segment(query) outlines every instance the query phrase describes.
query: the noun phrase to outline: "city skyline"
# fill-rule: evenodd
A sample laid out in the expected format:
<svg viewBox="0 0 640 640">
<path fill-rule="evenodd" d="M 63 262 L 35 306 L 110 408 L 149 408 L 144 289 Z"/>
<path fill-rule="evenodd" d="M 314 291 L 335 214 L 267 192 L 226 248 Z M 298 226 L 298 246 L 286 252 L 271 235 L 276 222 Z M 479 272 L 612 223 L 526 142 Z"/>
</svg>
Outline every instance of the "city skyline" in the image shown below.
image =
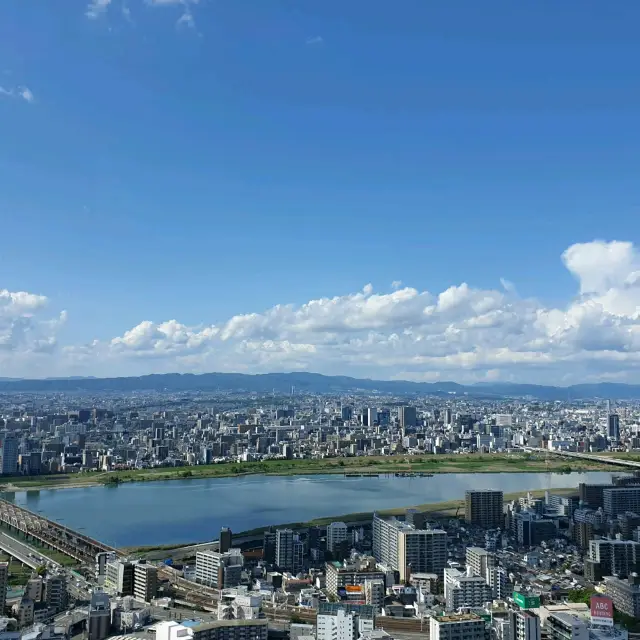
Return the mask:
<svg viewBox="0 0 640 640">
<path fill-rule="evenodd" d="M 640 383 L 640 218 L 637 214 L 640 90 L 635 65 L 640 49 L 635 32 L 640 5 L 623 0 L 615 13 L 572 0 L 559 7 L 519 6 L 505 0 L 433 4 L 410 0 L 393 12 L 387 2 L 249 3 L 182 0 L 68 0 L 32 9 L 10 0 L 0 6 L 0 212 L 4 242 L 0 254 L 0 377 L 119 376 L 172 372 L 264 372 L 302 370 L 364 378 L 470 382 L 503 381 L 562 385 L 602 381 Z"/>
</svg>

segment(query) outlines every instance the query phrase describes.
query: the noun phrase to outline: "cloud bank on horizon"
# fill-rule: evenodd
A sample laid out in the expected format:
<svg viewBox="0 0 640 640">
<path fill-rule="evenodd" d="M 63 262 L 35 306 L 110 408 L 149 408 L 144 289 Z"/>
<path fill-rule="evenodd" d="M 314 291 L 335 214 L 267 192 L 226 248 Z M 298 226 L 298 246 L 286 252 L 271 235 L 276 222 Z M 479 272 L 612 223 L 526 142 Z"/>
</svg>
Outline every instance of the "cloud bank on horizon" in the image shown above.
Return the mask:
<svg viewBox="0 0 640 640">
<path fill-rule="evenodd" d="M 304 305 L 279 304 L 263 312 L 234 316 L 219 325 L 188 326 L 174 319 L 157 322 L 147 319 L 117 336 L 84 344 L 60 344 L 58 337 L 62 324 L 74 322 L 63 312 L 53 319 L 47 312 L 48 299 L 44 295 L 0 290 L 0 370 L 4 377 L 38 377 L 72 375 L 139 375 L 145 373 L 227 371 L 254 373 L 291 370 L 422 381 L 452 380 L 463 382 L 494 380 L 556 384 L 596 381 L 640 382 L 640 250 L 629 242 L 592 242 L 571 245 L 562 255 L 562 263 L 577 280 L 576 296 L 562 308 L 548 308 L 534 299 L 520 298 L 512 284 L 504 279 L 500 288 L 484 290 L 462 283 L 435 294 L 394 283 L 389 293 L 375 293 L 371 284 L 352 294 L 307 301 Z"/>
</svg>

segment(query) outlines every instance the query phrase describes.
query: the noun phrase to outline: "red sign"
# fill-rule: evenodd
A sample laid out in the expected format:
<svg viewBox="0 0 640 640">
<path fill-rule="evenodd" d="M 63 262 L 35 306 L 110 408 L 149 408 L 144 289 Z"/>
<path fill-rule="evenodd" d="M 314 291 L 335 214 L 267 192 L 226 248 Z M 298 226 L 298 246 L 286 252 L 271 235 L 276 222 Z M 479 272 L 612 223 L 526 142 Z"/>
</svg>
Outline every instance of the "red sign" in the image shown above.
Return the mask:
<svg viewBox="0 0 640 640">
<path fill-rule="evenodd" d="M 592 596 L 590 602 L 591 619 L 592 623 L 610 626 L 613 626 L 613 602 L 608 596 Z"/>
</svg>

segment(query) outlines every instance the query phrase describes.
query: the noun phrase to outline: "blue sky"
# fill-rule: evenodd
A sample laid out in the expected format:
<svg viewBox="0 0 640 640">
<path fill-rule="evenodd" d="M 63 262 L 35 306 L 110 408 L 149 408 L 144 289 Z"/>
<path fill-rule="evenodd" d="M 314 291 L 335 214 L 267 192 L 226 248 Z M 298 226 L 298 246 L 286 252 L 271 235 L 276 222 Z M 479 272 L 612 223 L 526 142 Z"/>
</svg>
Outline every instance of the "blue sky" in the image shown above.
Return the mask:
<svg viewBox="0 0 640 640">
<path fill-rule="evenodd" d="M 450 0 L 446 2 L 333 0 L 71 0 L 34 3 L 6 0 L 0 4 L 0 213 L 2 219 L 0 337 L 0 375 L 122 374 L 167 371 L 304 369 L 369 376 L 472 380 L 491 378 L 562 382 L 586 378 L 636 380 L 636 305 L 621 310 L 610 303 L 613 291 L 640 304 L 629 278 L 637 263 L 640 146 L 639 3 L 620 0 L 614 8 L 596 1 L 536 2 Z M 425 322 L 426 309 L 446 290 L 466 282 L 473 293 L 500 292 L 495 308 L 466 307 L 464 315 Z M 469 322 L 488 313 L 514 319 L 507 335 L 473 334 Z M 299 318 L 327 305 L 308 303 L 338 296 L 330 324 L 300 326 Z M 579 290 L 585 279 L 610 266 L 617 275 L 587 299 Z M 571 314 L 586 305 L 601 314 L 587 328 Z M 412 314 L 397 313 L 399 292 L 413 291 Z M 533 317 L 553 310 L 565 315 L 550 328 Z M 577 270 L 562 254 L 574 245 L 584 248 Z M 232 332 L 242 314 L 257 314 L 252 327 Z M 368 304 L 374 321 L 353 318 Z M 293 316 L 284 320 L 276 305 L 289 305 Z M 611 349 L 612 327 L 623 335 Z M 632 243 L 594 246 L 596 240 Z M 358 294 L 371 282 L 374 293 Z M 592 259 L 605 256 L 605 267 Z"/>
</svg>

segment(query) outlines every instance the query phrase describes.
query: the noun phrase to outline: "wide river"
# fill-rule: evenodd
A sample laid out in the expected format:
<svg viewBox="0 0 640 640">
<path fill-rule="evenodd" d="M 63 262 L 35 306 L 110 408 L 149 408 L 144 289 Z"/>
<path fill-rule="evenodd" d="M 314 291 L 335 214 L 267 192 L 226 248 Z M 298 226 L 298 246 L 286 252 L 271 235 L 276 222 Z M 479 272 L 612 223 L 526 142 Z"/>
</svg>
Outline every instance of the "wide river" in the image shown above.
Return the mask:
<svg viewBox="0 0 640 640">
<path fill-rule="evenodd" d="M 347 478 L 337 475 L 285 476 L 250 476 L 231 478 L 182 480 L 125 484 L 112 487 L 104 486 L 9 493 L 1 496 L 113 546 L 130 546 L 198 542 L 217 538 L 220 527 L 227 526 L 237 532 L 262 526 L 304 521 L 315 518 L 461 499 L 467 489 L 501 489 L 504 493 L 551 488 L 575 488 L 581 482 L 607 483 L 613 474 L 606 472 L 559 474 L 524 473 L 444 474 L 420 478 Z"/>
</svg>

